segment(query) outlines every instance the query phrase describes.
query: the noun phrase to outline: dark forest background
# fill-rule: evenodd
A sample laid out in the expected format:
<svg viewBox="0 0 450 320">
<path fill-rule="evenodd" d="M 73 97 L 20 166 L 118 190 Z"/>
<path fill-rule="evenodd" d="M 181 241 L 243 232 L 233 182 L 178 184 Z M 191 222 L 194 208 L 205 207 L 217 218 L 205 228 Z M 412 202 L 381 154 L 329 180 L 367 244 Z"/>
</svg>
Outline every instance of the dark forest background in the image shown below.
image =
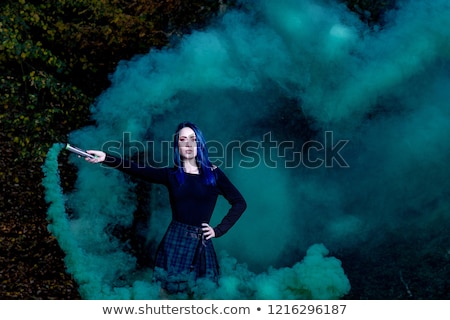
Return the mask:
<svg viewBox="0 0 450 320">
<path fill-rule="evenodd" d="M 112 73 L 119 61 L 160 48 L 173 45 L 190 31 L 204 28 L 223 11 L 240 4 L 234 1 L 202 0 L 183 1 L 179 0 L 65 0 L 53 1 L 3 0 L 0 5 L 0 120 L 1 126 L 0 163 L 1 167 L 0 222 L 0 299 L 80 299 L 75 281 L 65 272 L 64 255 L 55 239 L 47 230 L 46 212 L 47 208 L 41 183 L 43 176 L 41 167 L 50 146 L 57 141 L 65 142 L 68 133 L 90 123 L 90 106 L 98 95 L 109 86 L 108 75 Z M 346 0 L 347 6 L 358 14 L 364 22 L 372 26 L 382 27 L 383 13 L 395 5 L 394 1 L 372 0 Z M 353 287 L 347 299 L 363 299 L 376 296 L 378 290 L 386 290 L 386 286 L 376 282 L 377 270 L 372 270 L 370 275 L 361 274 L 360 278 L 350 279 Z M 62 187 L 67 190 L 71 188 L 76 176 L 75 169 L 71 168 L 63 154 L 60 162 L 67 174 L 61 177 Z M 408 288 L 399 286 L 398 293 L 392 293 L 393 297 L 408 298 Z M 356 271 L 364 269 L 364 265 L 351 267 Z M 351 259 L 353 253 L 347 253 L 342 259 Z"/>
</svg>

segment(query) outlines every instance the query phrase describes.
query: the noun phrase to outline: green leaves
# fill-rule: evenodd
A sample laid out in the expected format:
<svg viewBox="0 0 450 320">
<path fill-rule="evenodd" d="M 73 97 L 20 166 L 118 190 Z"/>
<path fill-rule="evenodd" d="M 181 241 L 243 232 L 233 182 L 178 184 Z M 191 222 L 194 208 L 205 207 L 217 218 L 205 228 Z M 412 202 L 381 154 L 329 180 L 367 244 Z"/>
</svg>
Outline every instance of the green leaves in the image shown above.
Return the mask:
<svg viewBox="0 0 450 320">
<path fill-rule="evenodd" d="M 41 160 L 42 150 L 48 148 L 51 143 L 62 138 L 70 131 L 84 125 L 89 119 L 89 107 L 95 97 L 109 85 L 108 76 L 120 60 L 131 58 L 134 54 L 145 53 L 152 47 L 161 47 L 167 44 L 170 35 L 179 33 L 192 23 L 199 27 L 199 21 L 205 21 L 214 14 L 214 6 L 207 0 L 188 2 L 173 0 L 162 2 L 150 2 L 146 0 L 116 0 L 34 1 L 21 0 L 1 2 L 0 7 L 0 105 L 2 109 L 1 121 L 9 137 L 18 137 L 25 134 L 27 139 L 12 139 L 16 146 L 21 148 L 19 158 L 29 158 Z"/>
</svg>

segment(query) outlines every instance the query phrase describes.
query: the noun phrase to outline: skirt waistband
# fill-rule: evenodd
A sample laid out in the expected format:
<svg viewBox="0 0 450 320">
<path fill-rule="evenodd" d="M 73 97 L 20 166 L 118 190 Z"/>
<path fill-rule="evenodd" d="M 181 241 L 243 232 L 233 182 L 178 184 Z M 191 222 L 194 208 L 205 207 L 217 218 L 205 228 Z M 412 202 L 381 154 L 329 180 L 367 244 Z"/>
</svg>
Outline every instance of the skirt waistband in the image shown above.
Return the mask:
<svg viewBox="0 0 450 320">
<path fill-rule="evenodd" d="M 202 235 L 203 233 L 202 228 L 197 226 L 190 225 L 179 222 L 175 220 L 172 220 L 170 224 L 170 227 L 188 232 Z"/>
</svg>

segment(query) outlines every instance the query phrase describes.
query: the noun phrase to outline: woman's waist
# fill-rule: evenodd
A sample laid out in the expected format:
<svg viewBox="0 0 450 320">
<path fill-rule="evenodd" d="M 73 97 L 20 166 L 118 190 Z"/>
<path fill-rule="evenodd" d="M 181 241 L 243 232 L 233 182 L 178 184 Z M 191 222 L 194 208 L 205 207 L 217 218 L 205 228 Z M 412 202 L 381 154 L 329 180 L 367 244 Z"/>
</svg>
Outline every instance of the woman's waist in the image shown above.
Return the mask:
<svg viewBox="0 0 450 320">
<path fill-rule="evenodd" d="M 183 237 L 199 239 L 203 239 L 204 238 L 203 233 L 201 226 L 197 226 L 184 223 L 176 220 L 172 220 L 169 226 L 169 233 L 173 234 L 177 234 Z"/>
<path fill-rule="evenodd" d="M 201 228 L 203 223 L 207 223 L 209 224 L 211 218 L 210 214 L 193 213 L 195 214 L 178 214 L 176 213 L 172 215 L 172 221 L 180 224 L 185 225 L 189 228 L 193 227 L 197 228 Z"/>
<path fill-rule="evenodd" d="M 195 224 L 191 224 L 174 219 L 170 222 L 170 227 L 178 229 L 182 229 L 191 232 L 197 232 L 197 231 L 201 232 L 202 228 L 200 223 L 193 225 Z"/>
</svg>

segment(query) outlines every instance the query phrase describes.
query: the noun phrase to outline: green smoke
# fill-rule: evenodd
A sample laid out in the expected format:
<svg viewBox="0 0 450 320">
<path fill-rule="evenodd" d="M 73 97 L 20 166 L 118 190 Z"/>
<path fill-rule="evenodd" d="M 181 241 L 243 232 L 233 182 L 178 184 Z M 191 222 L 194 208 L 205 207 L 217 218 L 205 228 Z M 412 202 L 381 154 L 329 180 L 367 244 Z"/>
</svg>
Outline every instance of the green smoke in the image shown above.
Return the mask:
<svg viewBox="0 0 450 320">
<path fill-rule="evenodd" d="M 170 141 L 176 124 L 185 120 L 196 122 L 208 138 L 225 146 L 232 142 L 261 142 L 268 131 L 275 142 L 295 142 L 296 148 L 311 140 L 326 146 L 326 131 L 334 133 L 331 148 L 340 140 L 348 141 L 341 155 L 350 166 L 345 168 L 331 161 L 332 166 L 286 168 L 286 157 L 291 153 L 279 153 L 272 166 L 260 149 L 258 164 L 248 169 L 238 164 L 247 157 L 239 152 L 227 155 L 233 166 L 223 169 L 248 200 L 248 209 L 235 227 L 225 237 L 214 240 L 221 257 L 222 276 L 219 289 L 209 296 L 210 283 L 198 283 L 195 289 L 197 298 L 252 299 L 323 299 L 343 297 L 351 289 L 343 265 L 328 253 L 346 249 L 371 250 L 360 245 L 383 240 L 386 233 L 400 230 L 406 238 L 415 236 L 418 231 L 448 224 L 449 176 L 448 157 L 450 82 L 448 77 L 450 50 L 448 43 L 450 9 L 446 1 L 399 1 L 396 10 L 386 14 L 383 29 L 368 28 L 344 6 L 328 1 L 258 1 L 258 5 L 243 3 L 246 10 L 230 10 L 204 31 L 198 31 L 186 36 L 177 45 L 121 62 L 111 77 L 111 87 L 99 97 L 91 111 L 96 124 L 71 133 L 70 142 L 86 149 L 98 149 L 120 140 L 123 155 L 133 154 L 136 141 Z M 89 164 L 77 158 L 71 158 L 79 170 L 74 192 L 63 195 L 57 181 L 56 148 L 49 155 L 45 182 L 47 198 L 52 204 L 49 210 L 50 227 L 67 255 L 66 265 L 77 281 L 83 298 L 158 298 L 158 287 L 150 282 L 152 269 L 139 269 L 128 244 L 116 232 L 133 226 L 133 214 L 139 207 L 136 190 L 139 183 L 115 170 Z M 147 226 L 142 229 L 150 252 L 162 237 L 171 215 L 164 188 L 152 185 L 149 194 Z M 143 151 L 156 159 L 170 158 L 163 148 L 149 148 Z M 216 220 L 225 214 L 226 203 L 220 202 L 215 213 Z M 309 160 L 322 159 L 325 150 L 316 149 Z M 65 206 L 71 209 L 70 220 L 64 212 Z M 124 133 L 130 134 L 130 140 L 124 141 Z"/>
</svg>

